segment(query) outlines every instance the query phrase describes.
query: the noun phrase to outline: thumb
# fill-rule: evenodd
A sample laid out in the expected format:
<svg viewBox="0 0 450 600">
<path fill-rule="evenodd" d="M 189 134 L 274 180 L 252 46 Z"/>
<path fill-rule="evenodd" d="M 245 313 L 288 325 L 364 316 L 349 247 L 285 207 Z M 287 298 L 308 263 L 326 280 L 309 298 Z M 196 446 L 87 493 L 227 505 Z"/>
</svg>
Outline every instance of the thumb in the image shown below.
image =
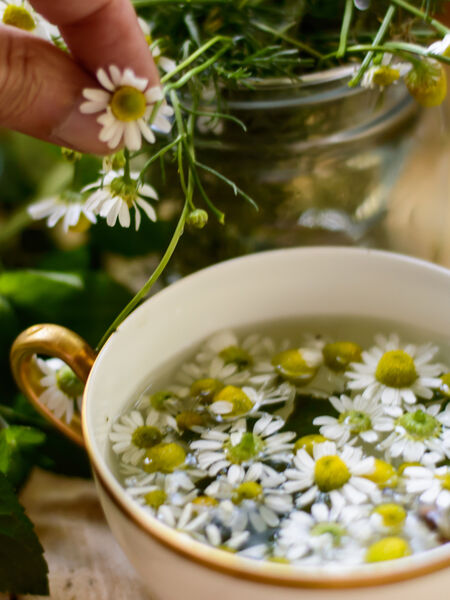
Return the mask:
<svg viewBox="0 0 450 600">
<path fill-rule="evenodd" d="M 12 129 L 56 144 L 74 148 L 82 152 L 100 154 L 106 154 L 111 151 L 98 138 L 100 127 L 93 115 L 83 115 L 78 108 L 83 101 L 82 90 L 87 87 L 98 87 L 96 81 L 64 52 L 46 41 L 15 28 L 0 25 L 0 126 Z"/>
</svg>

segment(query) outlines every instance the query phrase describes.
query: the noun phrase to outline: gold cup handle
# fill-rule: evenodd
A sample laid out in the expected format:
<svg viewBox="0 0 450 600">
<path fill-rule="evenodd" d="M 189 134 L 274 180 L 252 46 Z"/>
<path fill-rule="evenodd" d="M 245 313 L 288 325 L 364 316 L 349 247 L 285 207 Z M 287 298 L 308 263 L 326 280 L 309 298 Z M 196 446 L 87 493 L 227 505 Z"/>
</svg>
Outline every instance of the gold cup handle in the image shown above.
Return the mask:
<svg viewBox="0 0 450 600">
<path fill-rule="evenodd" d="M 74 415 L 72 421 L 68 424 L 54 415 L 52 411 L 44 404 L 39 399 L 44 389 L 40 384 L 42 374 L 34 358 L 35 354 L 43 354 L 59 358 L 69 365 L 83 383 L 87 381 L 88 376 L 96 357 L 96 353 L 82 338 L 72 331 L 63 327 L 52 324 L 40 324 L 28 328 L 17 337 L 12 346 L 10 356 L 12 372 L 19 387 L 38 411 L 60 431 L 83 448 L 84 444 L 79 414 Z"/>
</svg>

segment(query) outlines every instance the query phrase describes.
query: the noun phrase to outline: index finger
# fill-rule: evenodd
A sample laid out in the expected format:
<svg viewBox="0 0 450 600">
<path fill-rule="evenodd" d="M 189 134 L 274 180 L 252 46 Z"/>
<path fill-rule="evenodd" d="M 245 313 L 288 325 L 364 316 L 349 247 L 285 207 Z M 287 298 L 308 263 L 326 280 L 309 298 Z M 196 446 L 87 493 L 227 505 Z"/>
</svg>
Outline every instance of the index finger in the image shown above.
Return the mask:
<svg viewBox="0 0 450 600">
<path fill-rule="evenodd" d="M 78 0 L 74 1 L 48 0 L 29 0 L 33 7 L 49 21 L 57 25 L 73 56 L 86 70 L 95 73 L 100 66 L 104 68 L 114 64 L 122 69 L 129 67 L 140 77 L 144 77 L 149 80 L 150 85 L 156 85 L 159 81 L 159 76 L 144 35 L 138 23 L 134 9 L 129 0 Z"/>
</svg>

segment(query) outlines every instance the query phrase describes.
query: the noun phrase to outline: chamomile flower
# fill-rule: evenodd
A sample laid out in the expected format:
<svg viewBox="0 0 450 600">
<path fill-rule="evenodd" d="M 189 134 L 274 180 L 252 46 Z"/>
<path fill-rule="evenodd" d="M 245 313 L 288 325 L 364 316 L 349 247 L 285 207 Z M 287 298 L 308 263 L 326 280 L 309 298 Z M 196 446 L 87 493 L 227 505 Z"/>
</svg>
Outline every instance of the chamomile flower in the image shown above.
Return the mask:
<svg viewBox="0 0 450 600">
<path fill-rule="evenodd" d="M 410 63 L 403 63 L 399 62 L 395 63 L 390 63 L 390 58 L 388 63 L 386 60 L 383 64 L 377 65 L 373 65 L 366 70 L 360 83 L 362 87 L 372 89 L 378 86 L 381 90 L 390 85 L 397 82 L 411 70 L 412 66 Z M 386 53 L 383 58 L 387 56 Z"/>
<path fill-rule="evenodd" d="M 36 362 L 43 375 L 39 382 L 41 386 L 46 389 L 39 395 L 39 400 L 49 408 L 57 418 L 64 418 L 67 423 L 71 423 L 74 413 L 74 409 L 81 410 L 82 397 L 84 385 L 70 368 L 62 361 L 56 358 L 45 360 L 36 357 Z"/>
<path fill-rule="evenodd" d="M 146 507 L 153 515 L 158 515 L 160 507 L 164 506 L 183 507 L 188 503 L 193 501 L 199 493 L 192 479 L 185 471 L 179 471 L 166 475 L 159 473 L 146 474 L 127 488 L 127 493 L 141 505 Z M 162 513 L 167 511 L 163 508 Z M 164 521 L 164 514 L 162 514 L 163 519 Z"/>
<path fill-rule="evenodd" d="M 436 60 L 423 58 L 422 60 L 415 62 L 413 67 L 405 77 L 405 82 L 409 92 L 416 101 L 421 105 L 427 107 L 439 106 L 445 99 L 447 91 L 447 83 L 446 72 L 442 64 Z"/>
<path fill-rule="evenodd" d="M 433 394 L 432 390 L 441 386 L 441 380 L 437 377 L 442 371 L 442 365 L 430 363 L 437 351 L 436 347 L 429 345 L 418 346 L 411 344 L 401 345 L 397 335 L 393 334 L 388 337 L 381 335 L 374 337 L 377 345 L 362 353 L 362 363 L 352 363 L 351 369 L 344 374 L 349 379 L 348 388 L 352 390 L 362 390 L 362 396 L 376 402 L 381 401 L 386 408 L 386 412 L 394 416 L 400 416 L 402 412 L 401 407 L 403 403 L 414 404 L 418 396 L 429 400 Z"/>
<path fill-rule="evenodd" d="M 244 386 L 241 388 L 234 386 L 226 386 L 216 393 L 209 407 L 210 412 L 214 415 L 219 416 L 226 419 L 231 418 L 238 418 L 244 415 L 254 414 L 258 414 L 261 408 L 270 405 L 292 403 L 295 397 L 295 388 L 288 383 L 284 383 L 279 386 L 267 388 L 263 387 L 258 389 L 248 386 Z"/>
<path fill-rule="evenodd" d="M 420 552 L 437 546 L 439 542 L 436 533 L 429 528 L 417 515 L 412 512 L 408 512 L 402 505 L 394 502 L 391 502 L 378 505 L 372 508 L 369 515 L 360 519 L 355 520 L 349 524 L 349 529 L 352 535 L 364 545 L 367 546 L 376 544 L 380 539 L 384 539 L 388 536 L 399 536 L 407 542 L 409 548 L 415 552 Z"/>
<path fill-rule="evenodd" d="M 224 547 L 229 550 L 238 551 L 247 541 L 250 535 L 250 531 L 228 531 L 214 523 L 210 523 L 205 528 L 205 532 L 204 541 L 215 547 Z"/>
<path fill-rule="evenodd" d="M 428 48 L 428 52 L 435 54 L 440 54 L 438 55 L 449 57 L 450 55 L 450 33 L 447 33 L 444 38 L 438 41 L 431 44 Z"/>
<path fill-rule="evenodd" d="M 233 472 L 242 473 L 245 467 L 257 463 L 271 461 L 288 461 L 287 456 L 293 447 L 291 441 L 295 436 L 294 432 L 277 433 L 285 423 L 283 419 L 266 414 L 257 420 L 251 431 L 247 431 L 247 424 L 245 419 L 240 419 L 231 425 L 223 425 L 204 432 L 199 440 L 192 442 L 190 446 L 195 453 L 199 468 L 207 472 L 209 476 L 214 477 L 222 472 L 226 473 L 233 464 Z"/>
<path fill-rule="evenodd" d="M 286 490 L 293 493 L 302 492 L 297 499 L 297 506 L 301 507 L 309 505 L 324 494 L 329 494 L 332 505 L 335 509 L 340 509 L 346 504 L 361 504 L 379 495 L 376 484 L 363 476 L 372 474 L 376 465 L 373 457 L 364 457 L 361 449 L 346 445 L 339 449 L 334 442 L 328 442 L 313 444 L 311 457 L 305 449 L 298 450 L 294 458 L 294 468 L 288 468 L 284 473 L 288 480 L 284 485 Z"/>
<path fill-rule="evenodd" d="M 314 425 L 320 425 L 320 434 L 329 439 L 336 441 L 337 445 L 352 444 L 358 441 L 359 439 L 367 443 L 374 443 L 378 441 L 379 437 L 379 432 L 387 431 L 391 431 L 392 427 L 391 420 L 384 415 L 383 407 L 375 403 L 370 399 L 357 395 L 353 399 L 343 394 L 339 398 L 334 396 L 329 398 L 330 404 L 340 413 L 338 418 L 325 415 L 315 418 L 313 422 Z"/>
<path fill-rule="evenodd" d="M 139 17 L 138 20 L 141 29 L 145 36 L 147 42 L 150 47 L 153 59 L 156 65 L 163 71 L 167 73 L 173 71 L 176 67 L 176 62 L 168 57 L 161 55 L 161 51 L 158 40 L 153 40 L 151 34 L 151 30 L 149 24 L 143 19 Z"/>
<path fill-rule="evenodd" d="M 276 527 L 280 521 L 279 515 L 289 512 L 293 507 L 292 496 L 280 487 L 285 480 L 283 476 L 268 466 L 259 463 L 251 465 L 248 469 L 241 468 L 237 465 L 232 465 L 225 476 L 220 476 L 206 488 L 205 493 L 218 500 L 230 500 L 234 506 L 227 523 L 232 526 L 239 521 L 241 529 L 247 529 L 249 522 L 256 532 L 263 532 L 269 527 Z"/>
<path fill-rule="evenodd" d="M 228 329 L 215 334 L 205 341 L 196 356 L 196 361 L 201 364 L 208 363 L 218 355 L 226 364 L 234 364 L 240 369 L 248 369 L 263 360 L 267 360 L 271 356 L 275 350 L 275 345 L 273 341 L 270 337 L 253 334 L 246 336 L 240 341 L 237 335 Z"/>
<path fill-rule="evenodd" d="M 85 229 L 92 223 L 96 223 L 96 217 L 93 211 L 88 206 L 81 193 L 66 190 L 66 191 L 57 196 L 50 197 L 39 201 L 28 206 L 27 210 L 32 219 L 36 220 L 47 219 L 46 225 L 50 228 L 54 227 L 61 219 L 64 231 L 68 233 L 69 229 L 81 230 Z"/>
<path fill-rule="evenodd" d="M 134 410 L 118 419 L 112 426 L 112 430 L 109 437 L 113 443 L 112 448 L 114 452 L 120 455 L 122 461 L 132 465 L 136 465 L 142 461 L 146 455 L 147 450 L 161 443 L 165 434 L 155 426 L 154 412 L 149 413 L 148 417 L 145 419 L 140 411 Z"/>
<path fill-rule="evenodd" d="M 450 409 L 440 412 L 440 404 L 434 404 L 427 407 L 420 405 L 409 407 L 407 412 L 396 418 L 385 417 L 390 424 L 391 434 L 377 447 L 381 450 L 385 451 L 388 458 L 393 459 L 402 457 L 407 462 L 421 461 L 428 462 L 436 462 L 446 456 L 450 456 Z"/>
<path fill-rule="evenodd" d="M 449 466 L 433 467 L 410 466 L 404 470 L 405 484 L 407 492 L 418 496 L 420 501 L 426 504 L 435 504 L 441 509 L 446 510 L 450 508 L 450 470 Z"/>
<path fill-rule="evenodd" d="M 111 65 L 108 71 L 100 68 L 97 72 L 97 78 L 103 89 L 87 88 L 83 90 L 83 95 L 86 100 L 80 107 L 81 112 L 87 114 L 102 113 L 96 120 L 102 127 L 99 139 L 107 144 L 109 148 L 114 149 L 123 141 L 125 147 L 132 151 L 140 150 L 143 136 L 149 143 L 155 143 L 155 136 L 151 128 L 156 129 L 164 133 L 168 133 L 172 127 L 168 118 L 173 114 L 172 108 L 165 104 L 162 89 L 158 86 L 150 87 L 148 79 L 136 76 L 132 69 L 128 68 L 122 71 L 116 65 Z M 161 103 L 160 108 L 155 108 L 156 103 Z"/>
<path fill-rule="evenodd" d="M 0 19 L 3 24 L 15 27 L 31 33 L 37 36 L 50 41 L 54 38 L 58 38 L 60 35 L 58 28 L 47 21 L 39 14 L 35 11 L 27 0 L 2 0 L 0 3 Z"/>
<path fill-rule="evenodd" d="M 322 503 L 315 503 L 311 508 L 311 513 L 297 510 L 293 512 L 282 522 L 274 549 L 274 555 L 288 560 L 295 563 L 301 559 L 308 558 L 308 564 L 321 564 L 333 561 L 339 561 L 339 563 L 353 564 L 362 562 L 363 554 L 362 547 L 352 535 L 349 530 L 349 526 L 354 520 L 359 518 L 366 512 L 365 508 L 353 506 L 347 506 L 338 511 Z"/>
<path fill-rule="evenodd" d="M 127 179 L 123 173 L 111 170 L 96 182 L 85 187 L 82 192 L 93 190 L 93 192 L 86 201 L 85 208 L 91 212 L 106 219 L 107 224 L 112 227 L 116 224 L 118 218 L 121 227 L 129 228 L 131 221 L 131 209 L 135 210 L 135 230 L 139 229 L 141 222 L 141 209 L 151 221 L 156 221 L 156 212 L 147 199 L 158 200 L 158 195 L 154 188 L 148 184 L 140 182 L 138 173 L 132 172 Z"/>
<path fill-rule="evenodd" d="M 201 363 L 195 361 L 183 364 L 176 376 L 176 382 L 170 388 L 176 395 L 183 399 L 189 397 L 196 399 L 201 403 L 205 404 L 209 404 L 212 400 L 215 394 L 227 385 L 236 386 L 240 386 L 248 382 L 251 373 L 246 369 L 241 370 L 236 363 L 226 363 L 221 357 L 217 356 L 209 362 Z"/>
</svg>

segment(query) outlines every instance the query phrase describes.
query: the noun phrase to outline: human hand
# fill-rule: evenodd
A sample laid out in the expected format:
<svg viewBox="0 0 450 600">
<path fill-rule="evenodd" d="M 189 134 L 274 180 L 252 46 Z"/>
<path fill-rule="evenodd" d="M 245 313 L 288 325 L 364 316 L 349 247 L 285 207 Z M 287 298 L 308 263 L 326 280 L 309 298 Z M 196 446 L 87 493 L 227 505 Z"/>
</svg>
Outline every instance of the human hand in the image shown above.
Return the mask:
<svg viewBox="0 0 450 600">
<path fill-rule="evenodd" d="M 29 0 L 35 10 L 59 28 L 70 52 L 65 52 L 49 42 L 17 27 L 0 24 L 0 126 L 19 131 L 56 144 L 76 149 L 82 152 L 104 154 L 112 151 L 99 138 L 100 125 L 96 122 L 97 115 L 82 114 L 78 108 L 83 101 L 82 89 L 99 87 L 95 75 L 98 68 L 116 64 L 121 70 L 129 66 L 140 77 L 148 79 L 150 85 L 157 85 L 159 81 L 158 72 L 132 6 L 128 0 Z"/>
</svg>

